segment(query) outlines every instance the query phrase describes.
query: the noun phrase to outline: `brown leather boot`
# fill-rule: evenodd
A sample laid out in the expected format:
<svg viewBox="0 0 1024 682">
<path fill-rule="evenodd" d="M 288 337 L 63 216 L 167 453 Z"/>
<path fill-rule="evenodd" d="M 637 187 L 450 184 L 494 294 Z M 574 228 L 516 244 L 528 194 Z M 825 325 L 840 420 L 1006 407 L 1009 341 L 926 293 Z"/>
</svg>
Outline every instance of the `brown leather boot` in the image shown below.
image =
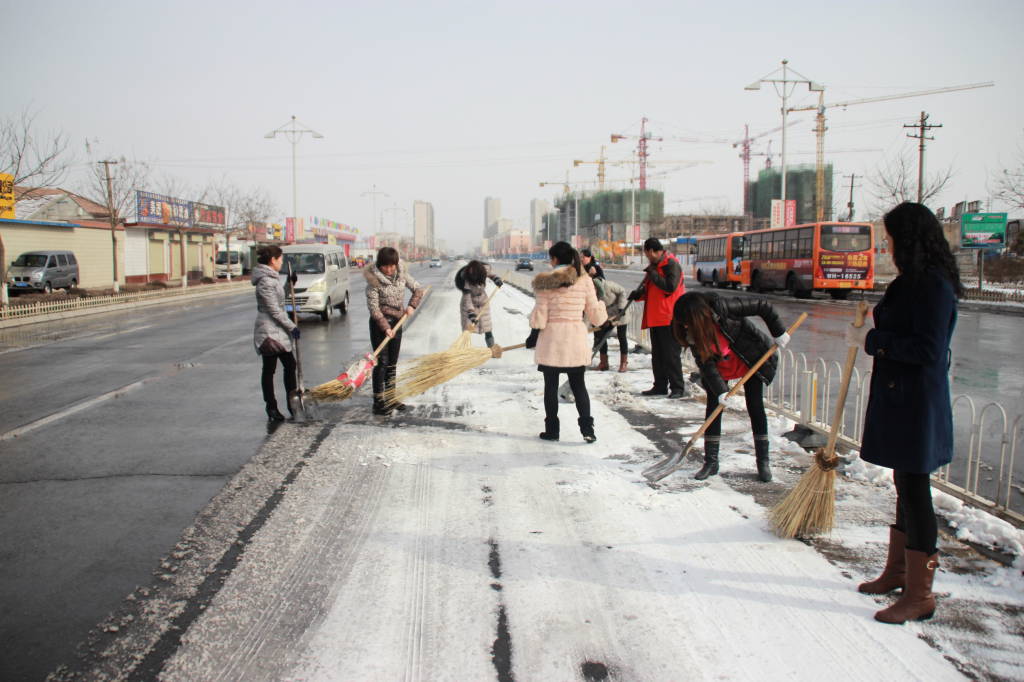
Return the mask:
<svg viewBox="0 0 1024 682">
<path fill-rule="evenodd" d="M 888 554 L 885 566 L 881 575 L 875 579 L 858 585 L 858 592 L 869 594 L 886 594 L 895 590 L 904 588 L 906 580 L 906 570 L 905 551 L 906 535 L 894 526 L 890 526 Z"/>
<path fill-rule="evenodd" d="M 608 355 L 607 352 L 600 352 L 600 358 L 599 363 L 597 369 L 600 371 L 605 371 L 609 369 Z"/>
<path fill-rule="evenodd" d="M 620 373 L 625 373 L 628 368 L 628 363 L 627 356 L 624 352 L 620 356 L 620 361 L 618 371 Z"/>
<path fill-rule="evenodd" d="M 874 618 L 878 621 L 891 624 L 902 624 L 908 620 L 927 620 L 933 616 L 936 604 L 932 588 L 935 571 L 938 565 L 937 554 L 928 555 L 923 552 L 909 549 L 904 551 L 907 570 L 906 585 L 902 596 L 891 606 L 874 614 Z"/>
</svg>

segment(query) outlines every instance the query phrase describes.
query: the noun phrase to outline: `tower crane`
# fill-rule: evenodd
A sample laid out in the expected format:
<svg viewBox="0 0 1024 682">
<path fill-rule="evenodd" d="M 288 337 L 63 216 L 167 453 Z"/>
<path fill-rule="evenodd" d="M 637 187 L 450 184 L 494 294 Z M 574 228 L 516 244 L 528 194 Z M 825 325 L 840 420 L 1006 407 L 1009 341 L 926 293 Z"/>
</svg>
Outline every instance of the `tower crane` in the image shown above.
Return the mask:
<svg viewBox="0 0 1024 682">
<path fill-rule="evenodd" d="M 945 87 L 933 89 L 836 102 L 827 104 L 824 101 L 824 90 L 819 91 L 818 104 L 809 106 L 787 108 L 788 112 L 806 111 L 817 110 L 815 127 L 816 141 L 816 181 L 815 196 L 816 218 L 819 223 L 824 219 L 824 134 L 827 129 L 825 125 L 825 112 L 826 108 L 844 107 L 857 104 L 879 102 L 973 89 L 990 87 L 994 86 L 993 81 Z"/>
<path fill-rule="evenodd" d="M 740 157 L 743 161 L 743 189 L 744 215 L 750 215 L 752 212 L 750 208 L 750 181 L 749 172 L 751 156 L 767 156 L 766 168 L 771 168 L 770 139 L 768 143 L 768 151 L 764 153 L 751 153 L 751 142 L 762 137 L 782 130 L 784 126 L 779 126 L 752 136 L 749 133 L 749 124 L 744 125 L 744 137 L 732 143 L 732 148 L 741 147 Z M 795 122 L 787 124 L 787 127 L 795 124 Z"/>
<path fill-rule="evenodd" d="M 625 139 L 638 139 L 637 154 L 639 165 L 639 188 L 641 191 L 646 189 L 646 178 L 647 158 L 649 155 L 647 149 L 647 144 L 649 140 L 658 141 L 662 141 L 664 138 L 652 136 L 646 129 L 646 125 L 648 121 L 647 117 L 642 117 L 641 122 L 641 131 L 639 136 L 615 134 L 611 134 L 610 138 L 612 143 Z"/>
</svg>

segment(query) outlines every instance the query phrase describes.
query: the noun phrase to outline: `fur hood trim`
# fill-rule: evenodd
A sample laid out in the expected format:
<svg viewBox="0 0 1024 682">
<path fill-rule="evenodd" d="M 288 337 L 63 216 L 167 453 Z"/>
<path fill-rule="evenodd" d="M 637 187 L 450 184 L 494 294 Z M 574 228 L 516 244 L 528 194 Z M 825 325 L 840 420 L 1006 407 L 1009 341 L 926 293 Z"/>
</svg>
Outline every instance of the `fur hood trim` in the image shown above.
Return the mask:
<svg viewBox="0 0 1024 682">
<path fill-rule="evenodd" d="M 362 273 L 368 284 L 372 286 L 386 286 L 403 280 L 406 273 L 406 266 L 404 261 L 400 260 L 395 275 L 391 277 L 386 275 L 378 269 L 376 265 L 372 263 L 367 265 L 362 269 Z"/>
<path fill-rule="evenodd" d="M 558 267 L 558 268 L 550 272 L 543 272 L 536 275 L 532 282 L 532 287 L 535 291 L 552 290 L 574 286 L 579 277 L 575 268 L 571 265 Z"/>
</svg>

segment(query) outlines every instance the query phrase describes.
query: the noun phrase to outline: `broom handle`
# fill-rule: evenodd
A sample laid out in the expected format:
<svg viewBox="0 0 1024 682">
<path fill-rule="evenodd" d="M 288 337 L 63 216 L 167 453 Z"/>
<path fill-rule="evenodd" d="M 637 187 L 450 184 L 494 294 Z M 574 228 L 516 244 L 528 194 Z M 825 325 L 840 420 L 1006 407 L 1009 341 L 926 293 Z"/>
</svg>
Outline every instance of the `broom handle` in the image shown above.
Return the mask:
<svg viewBox="0 0 1024 682">
<path fill-rule="evenodd" d="M 488 308 L 492 300 L 496 295 L 501 288 L 502 287 L 496 286 L 494 290 L 487 299 L 477 312 L 478 321 L 474 324 L 474 328 L 479 334 L 479 328 L 480 322 L 479 318 L 482 313 Z"/>
<path fill-rule="evenodd" d="M 858 346 L 849 346 L 845 365 L 843 371 L 842 379 L 827 445 L 823 456 L 826 461 L 834 458 L 834 452 L 840 429 L 853 368 L 859 350 Z M 856 309 L 855 320 L 852 324 L 856 329 L 864 326 L 867 309 L 867 305 L 864 301 L 860 301 Z"/>
<path fill-rule="evenodd" d="M 523 348 L 527 345 L 524 343 L 514 345 L 510 346 L 504 346 L 501 348 L 502 352 L 517 349 Z"/>
<path fill-rule="evenodd" d="M 747 372 L 731 390 L 726 394 L 726 398 L 733 396 L 743 385 L 775 353 L 778 347 L 777 345 L 772 345 L 752 367 Z M 724 409 L 724 405 L 720 403 L 708 417 L 696 433 L 690 439 L 684 447 L 684 452 L 691 447 L 703 434 L 720 414 Z M 807 312 L 803 312 L 787 331 L 791 335 L 805 320 L 808 316 Z"/>
<path fill-rule="evenodd" d="M 386 336 L 373 352 L 374 358 L 378 357 L 384 348 L 393 337 L 391 336 Z M 408 313 L 403 315 L 392 329 L 397 334 L 398 331 L 406 321 L 408 317 Z M 428 292 L 431 287 L 429 286 L 425 288 Z"/>
</svg>

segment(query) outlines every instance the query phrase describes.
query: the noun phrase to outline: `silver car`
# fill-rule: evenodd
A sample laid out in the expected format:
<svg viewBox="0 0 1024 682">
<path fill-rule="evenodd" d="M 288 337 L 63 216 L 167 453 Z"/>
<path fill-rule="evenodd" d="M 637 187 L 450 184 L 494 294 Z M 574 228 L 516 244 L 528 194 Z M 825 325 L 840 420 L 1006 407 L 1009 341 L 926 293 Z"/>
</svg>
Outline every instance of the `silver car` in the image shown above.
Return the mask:
<svg viewBox="0 0 1024 682">
<path fill-rule="evenodd" d="M 23 253 L 16 260 L 12 262 L 7 274 L 7 284 L 10 293 L 29 292 L 42 292 L 49 293 L 58 288 L 65 288 L 69 290 L 77 286 L 80 279 L 78 263 L 73 252 L 60 250 L 42 250 Z"/>
</svg>

